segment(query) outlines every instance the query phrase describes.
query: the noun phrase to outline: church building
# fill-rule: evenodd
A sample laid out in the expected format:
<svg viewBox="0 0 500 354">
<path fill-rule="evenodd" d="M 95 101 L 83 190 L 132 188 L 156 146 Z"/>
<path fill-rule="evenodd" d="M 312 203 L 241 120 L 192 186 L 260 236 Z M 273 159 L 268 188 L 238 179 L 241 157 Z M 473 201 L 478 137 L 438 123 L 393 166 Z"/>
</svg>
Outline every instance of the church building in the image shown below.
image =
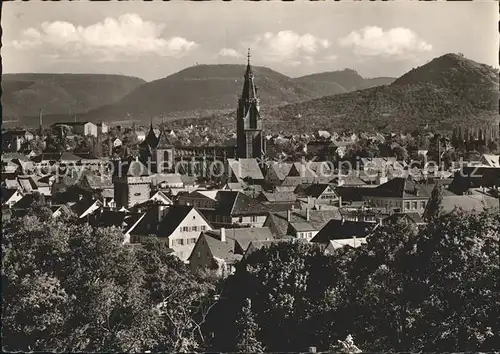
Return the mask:
<svg viewBox="0 0 500 354">
<path fill-rule="evenodd" d="M 224 161 L 235 157 L 239 159 L 257 159 L 263 161 L 265 154 L 265 141 L 262 129 L 262 118 L 260 114 L 260 106 L 257 88 L 254 81 L 255 77 L 250 62 L 250 52 L 249 52 L 242 93 L 238 101 L 236 124 L 237 131 L 236 146 L 181 146 L 170 140 L 166 131 L 163 126 L 158 137 L 156 134 L 151 123 L 150 129 L 145 139 L 139 146 L 140 161 L 152 167 L 153 172 L 157 173 L 168 172 L 168 167 L 173 167 L 177 161 L 188 161 L 192 159 L 209 162 L 215 160 Z"/>
<path fill-rule="evenodd" d="M 257 88 L 254 81 L 254 76 L 250 62 L 250 53 L 249 51 L 247 67 L 244 78 L 244 84 L 242 94 L 238 102 L 237 117 L 237 158 L 254 158 L 263 159 L 265 154 L 265 142 L 262 130 L 262 119 L 260 115 L 260 101 L 258 95 Z"/>
</svg>

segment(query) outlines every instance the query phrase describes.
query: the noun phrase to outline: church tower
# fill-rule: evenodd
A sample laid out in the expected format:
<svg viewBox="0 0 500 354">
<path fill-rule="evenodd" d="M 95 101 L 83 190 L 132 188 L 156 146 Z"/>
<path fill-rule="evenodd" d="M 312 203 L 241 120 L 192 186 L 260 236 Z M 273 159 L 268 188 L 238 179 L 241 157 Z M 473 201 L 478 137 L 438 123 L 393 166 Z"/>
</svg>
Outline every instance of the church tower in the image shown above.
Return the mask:
<svg viewBox="0 0 500 354">
<path fill-rule="evenodd" d="M 254 75 L 250 63 L 250 49 L 248 55 L 248 61 L 244 79 L 244 84 L 242 94 L 238 102 L 237 117 L 237 158 L 263 158 L 265 153 L 264 139 L 262 129 L 262 120 L 260 114 L 260 105 L 256 86 L 254 82 Z"/>
</svg>

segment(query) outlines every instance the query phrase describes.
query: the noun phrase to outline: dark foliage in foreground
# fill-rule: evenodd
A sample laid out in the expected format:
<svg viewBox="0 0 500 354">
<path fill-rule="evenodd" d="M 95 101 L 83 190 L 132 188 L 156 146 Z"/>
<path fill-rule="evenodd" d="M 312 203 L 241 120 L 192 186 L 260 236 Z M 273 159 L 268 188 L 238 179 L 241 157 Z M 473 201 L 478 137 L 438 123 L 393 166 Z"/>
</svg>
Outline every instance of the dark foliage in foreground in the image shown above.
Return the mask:
<svg viewBox="0 0 500 354">
<path fill-rule="evenodd" d="M 311 244 L 298 243 L 282 243 L 252 253 L 238 265 L 236 273 L 217 288 L 217 280 L 208 273 L 204 276 L 194 275 L 180 262 L 171 256 L 164 244 L 152 243 L 141 246 L 122 245 L 123 234 L 116 228 L 96 228 L 76 223 L 72 215 L 54 219 L 42 208 L 33 208 L 28 216 L 16 218 L 4 225 L 2 244 L 2 277 L 3 295 L 2 318 L 2 347 L 4 351 L 42 351 L 71 352 L 80 351 L 125 352 L 159 351 L 168 352 L 219 351 L 298 351 L 314 345 L 320 350 L 340 350 L 338 341 L 353 333 L 356 345 L 367 351 L 494 351 L 500 339 L 497 315 L 500 308 L 498 300 L 500 215 L 497 211 L 470 216 L 458 212 L 433 218 L 430 224 L 419 230 L 414 225 L 401 223 L 379 227 L 364 246 L 356 249 L 345 247 L 327 256 Z"/>
<path fill-rule="evenodd" d="M 420 231 L 413 225 L 400 223 L 379 228 L 366 245 L 358 249 L 342 248 L 333 255 L 325 256 L 313 245 L 298 243 L 280 244 L 255 252 L 240 264 L 234 276 L 228 279 L 222 302 L 210 325 L 215 334 L 211 350 L 231 350 L 239 335 L 235 330 L 241 307 L 250 299 L 259 332 L 255 338 L 270 351 L 287 351 L 306 350 L 310 346 L 317 346 L 319 350 L 336 349 L 338 340 L 353 333 L 357 345 L 366 351 L 494 351 L 499 342 L 498 309 L 499 249 L 498 251 L 500 216 L 497 211 L 491 214 L 467 215 L 456 213 L 439 217 Z"/>
</svg>

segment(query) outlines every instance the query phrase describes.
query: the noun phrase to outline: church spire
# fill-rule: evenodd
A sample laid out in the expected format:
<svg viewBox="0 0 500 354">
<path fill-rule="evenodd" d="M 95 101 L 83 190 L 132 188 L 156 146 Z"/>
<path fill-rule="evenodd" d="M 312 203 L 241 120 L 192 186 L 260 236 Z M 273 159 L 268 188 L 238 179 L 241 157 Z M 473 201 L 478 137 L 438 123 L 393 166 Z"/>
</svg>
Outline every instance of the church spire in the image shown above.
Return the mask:
<svg viewBox="0 0 500 354">
<path fill-rule="evenodd" d="M 250 48 L 248 48 L 247 59 L 247 66 L 246 71 L 244 77 L 244 83 L 242 95 L 242 100 L 247 104 L 255 100 L 259 101 L 258 100 L 257 95 L 257 90 L 256 86 L 254 82 L 254 76 L 250 62 Z"/>
</svg>

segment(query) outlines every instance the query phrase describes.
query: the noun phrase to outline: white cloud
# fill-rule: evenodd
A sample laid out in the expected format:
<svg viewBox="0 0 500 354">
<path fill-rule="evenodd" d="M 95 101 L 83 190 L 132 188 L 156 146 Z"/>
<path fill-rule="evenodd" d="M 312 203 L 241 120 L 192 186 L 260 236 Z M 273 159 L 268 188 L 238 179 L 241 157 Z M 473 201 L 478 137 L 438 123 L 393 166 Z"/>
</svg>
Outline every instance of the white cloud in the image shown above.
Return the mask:
<svg viewBox="0 0 500 354">
<path fill-rule="evenodd" d="M 178 57 L 195 48 L 198 44 L 181 37 L 163 38 L 162 33 L 164 25 L 144 20 L 136 14 L 126 14 L 116 18 L 107 18 L 100 22 L 85 27 L 62 21 L 46 22 L 42 23 L 39 28 L 28 28 L 22 34 L 21 38 L 10 43 L 17 49 L 28 49 L 38 47 L 68 54 L 72 56 L 90 55 L 105 61 L 112 61 L 118 59 L 122 56 L 136 56 L 144 54 L 152 54 L 162 56 L 173 56 Z"/>
<path fill-rule="evenodd" d="M 389 57 L 405 59 L 420 53 L 427 52 L 432 49 L 432 45 L 428 43 L 411 30 L 406 28 L 399 27 L 390 29 L 386 31 L 379 27 L 373 26 L 368 26 L 358 31 L 354 31 L 345 37 L 339 40 L 340 45 L 346 47 L 352 47 L 355 54 L 363 56 L 374 56 Z"/>
<path fill-rule="evenodd" d="M 218 56 L 220 57 L 224 57 L 239 58 L 242 56 L 238 51 L 232 48 L 223 48 L 219 51 Z"/>
<path fill-rule="evenodd" d="M 265 59 L 270 62 L 277 62 L 296 63 L 305 57 L 310 57 L 305 60 L 310 62 L 317 53 L 330 47 L 331 43 L 326 39 L 317 37 L 308 33 L 301 35 L 292 31 L 287 30 L 274 33 L 268 32 L 254 37 L 254 38 L 246 44 L 251 48 L 252 52 L 256 52 L 257 56 Z"/>
</svg>

